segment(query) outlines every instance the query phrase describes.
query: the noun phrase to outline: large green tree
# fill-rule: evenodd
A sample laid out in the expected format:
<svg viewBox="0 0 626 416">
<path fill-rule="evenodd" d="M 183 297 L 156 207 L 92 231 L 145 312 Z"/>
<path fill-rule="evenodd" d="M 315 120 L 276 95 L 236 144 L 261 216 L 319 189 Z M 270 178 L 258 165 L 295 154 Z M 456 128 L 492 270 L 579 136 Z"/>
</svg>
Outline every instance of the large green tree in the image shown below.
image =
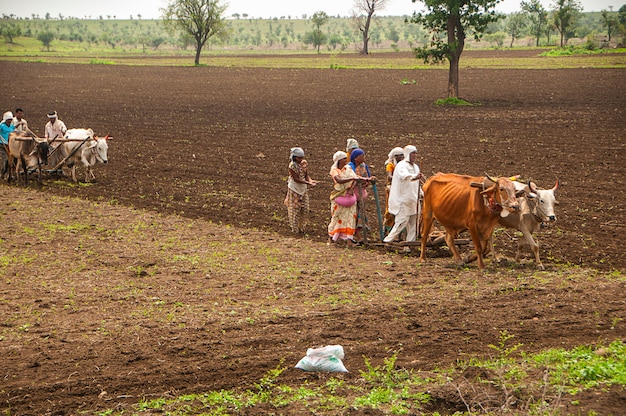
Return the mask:
<svg viewBox="0 0 626 416">
<path fill-rule="evenodd" d="M 564 47 L 567 43 L 568 35 L 568 31 L 573 24 L 576 17 L 582 10 L 582 4 L 577 0 L 553 0 L 553 17 L 554 23 L 560 35 L 560 47 Z"/>
<path fill-rule="evenodd" d="M 530 22 L 530 29 L 536 40 L 536 46 L 539 46 L 540 37 L 544 32 L 548 22 L 548 13 L 539 0 L 531 0 L 529 1 L 522 1 L 520 5 L 522 10 L 528 15 Z"/>
<path fill-rule="evenodd" d="M 40 32 L 37 36 L 37 39 L 41 42 L 42 42 L 43 46 L 46 47 L 48 52 L 50 51 L 50 47 L 52 42 L 55 38 L 55 37 L 54 33 L 48 30 Z"/>
<path fill-rule="evenodd" d="M 327 23 L 330 17 L 323 11 L 319 11 L 315 12 L 311 18 L 311 20 L 314 26 L 314 30 L 310 34 L 311 39 L 311 43 L 317 48 L 317 52 L 320 53 L 320 46 L 326 42 L 327 38 L 326 34 L 322 32 L 321 27 Z"/>
<path fill-rule="evenodd" d="M 172 33 L 180 31 L 194 37 L 196 44 L 195 65 L 199 65 L 201 52 L 203 47 L 210 38 L 214 36 L 223 37 L 227 36 L 227 28 L 225 20 L 223 16 L 227 6 L 223 4 L 218 0 L 172 0 L 166 7 L 162 9 L 162 16 L 165 27 Z"/>
<path fill-rule="evenodd" d="M 514 12 L 508 16 L 506 23 L 506 28 L 507 32 L 511 37 L 511 41 L 510 46 L 512 49 L 515 40 L 520 38 L 523 32 L 527 25 L 527 16 L 522 12 Z"/>
<path fill-rule="evenodd" d="M 416 57 L 427 62 L 440 62 L 447 59 L 449 64 L 448 98 L 459 98 L 459 61 L 464 48 L 467 34 L 471 33 L 477 41 L 481 38 L 489 23 L 497 21 L 501 16 L 495 13 L 494 8 L 501 0 L 411 0 L 425 3 L 426 12 L 414 13 L 410 22 L 421 24 L 432 34 L 430 44 L 423 47 L 415 48 Z"/>
<path fill-rule="evenodd" d="M 607 30 L 608 40 L 610 42 L 613 33 L 618 24 L 618 19 L 617 15 L 610 13 L 606 10 L 602 10 L 601 12 L 603 21 L 603 25 L 606 26 Z"/>
<path fill-rule="evenodd" d="M 359 32 L 362 34 L 363 46 L 360 53 L 366 55 L 369 53 L 368 46 L 370 38 L 370 27 L 372 20 L 372 18 L 376 11 L 383 10 L 389 0 L 354 0 L 353 7 L 353 22 Z"/>
<path fill-rule="evenodd" d="M 14 38 L 21 36 L 22 32 L 21 26 L 14 22 L 12 22 L 7 24 L 0 27 L 0 32 L 5 38 L 8 43 L 13 43 Z"/>
</svg>

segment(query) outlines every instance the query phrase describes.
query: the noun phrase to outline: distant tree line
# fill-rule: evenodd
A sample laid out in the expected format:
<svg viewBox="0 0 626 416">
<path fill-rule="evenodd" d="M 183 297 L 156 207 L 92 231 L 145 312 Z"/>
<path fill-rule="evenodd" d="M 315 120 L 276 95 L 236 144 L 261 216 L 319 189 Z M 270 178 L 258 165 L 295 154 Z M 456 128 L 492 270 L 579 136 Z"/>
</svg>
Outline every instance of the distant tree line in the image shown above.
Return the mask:
<svg viewBox="0 0 626 416">
<path fill-rule="evenodd" d="M 167 31 L 162 20 L 146 20 L 137 15 L 128 19 L 118 19 L 114 16 L 99 16 L 91 19 L 47 14 L 41 19 L 37 14 L 26 19 L 4 14 L 0 20 L 0 32 L 6 43 L 12 44 L 20 37 L 37 38 L 46 49 L 54 45 L 54 41 L 61 41 L 123 49 L 153 50 L 163 48 L 186 50 L 195 44 L 194 38 L 184 32 L 172 33 Z M 523 39 L 528 39 L 527 46 L 565 46 L 571 38 L 584 39 L 588 38 L 599 39 L 597 47 L 609 42 L 622 43 L 626 29 L 626 4 L 617 11 L 582 12 L 576 1 L 570 9 L 572 0 L 556 0 L 555 6 L 563 2 L 565 14 L 556 14 L 557 9 L 545 9 L 538 0 L 523 0 L 520 11 L 504 16 L 487 26 L 482 40 L 496 47 L 512 46 Z M 364 40 L 356 19 L 359 15 L 348 17 L 330 16 L 321 11 L 310 16 L 255 19 L 246 14 L 235 14 L 225 21 L 225 35 L 207 40 L 208 47 L 219 47 L 235 49 L 294 48 L 305 49 L 309 46 L 319 51 L 352 50 L 363 52 Z M 423 25 L 407 23 L 408 16 L 372 16 L 368 34 L 368 50 L 383 47 L 389 49 L 413 48 L 425 45 L 431 38 Z"/>
</svg>

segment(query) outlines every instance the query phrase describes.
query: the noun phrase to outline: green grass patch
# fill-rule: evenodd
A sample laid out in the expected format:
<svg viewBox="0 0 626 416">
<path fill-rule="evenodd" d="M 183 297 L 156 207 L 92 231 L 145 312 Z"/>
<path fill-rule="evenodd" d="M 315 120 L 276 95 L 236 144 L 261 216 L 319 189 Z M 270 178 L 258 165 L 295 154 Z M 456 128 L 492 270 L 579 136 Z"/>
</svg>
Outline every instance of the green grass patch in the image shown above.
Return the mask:
<svg viewBox="0 0 626 416">
<path fill-rule="evenodd" d="M 447 97 L 449 98 L 436 100 L 434 104 L 441 106 L 474 106 L 475 104 L 459 98 L 453 97 Z"/>
<path fill-rule="evenodd" d="M 536 409 L 541 409 L 541 414 L 554 414 L 565 393 L 571 395 L 583 390 L 602 389 L 613 384 L 626 386 L 626 345 L 621 341 L 615 341 L 607 346 L 580 346 L 570 350 L 553 349 L 534 354 L 526 354 L 519 351 L 521 344 L 510 345 L 513 336 L 503 330 L 498 345 L 490 346 L 498 353 L 495 357 L 432 372 L 426 376 L 417 371 L 397 367 L 398 353 L 384 359 L 383 365 L 375 366 L 365 357 L 365 370 L 361 370 L 359 379 L 344 380 L 342 375 L 306 379 L 299 385 L 288 385 L 280 383 L 281 376 L 287 369 L 282 362 L 249 388 L 214 391 L 185 395 L 170 399 L 160 398 L 139 401 L 134 407 L 139 411 L 155 410 L 164 414 L 193 415 L 199 414 L 222 415 L 241 413 L 262 405 L 276 409 L 277 415 L 295 409 L 305 409 L 308 414 L 341 414 L 355 410 L 377 410 L 391 415 L 417 414 L 433 399 L 429 391 L 456 385 L 454 380 L 462 379 L 469 366 L 490 369 L 492 376 L 488 379 L 477 379 L 475 389 L 481 389 L 487 384 L 509 395 L 522 395 L 527 408 L 512 407 L 507 401 L 498 410 L 520 414 L 536 414 Z M 459 397 L 458 401 L 468 406 L 470 413 L 484 408 L 480 402 L 466 402 L 467 398 Z M 120 414 L 110 409 L 100 414 Z"/>
<path fill-rule="evenodd" d="M 114 61 L 98 59 L 91 59 L 89 62 L 89 64 L 100 65 L 115 65 L 115 63 Z"/>
<path fill-rule="evenodd" d="M 575 46 L 571 45 L 561 48 L 554 48 L 540 54 L 540 56 L 556 57 L 560 56 L 583 55 L 588 55 L 601 54 L 605 53 L 605 50 L 599 49 L 585 45 L 580 46 L 580 45 Z"/>
<path fill-rule="evenodd" d="M 585 390 L 614 384 L 621 385 L 626 385 L 626 345 L 621 341 L 615 341 L 607 346 L 602 346 L 595 348 L 591 346 L 580 346 L 571 350 L 559 349 L 549 350 L 532 357 L 533 362 L 550 370 L 550 382 L 559 389 L 574 394 L 581 390 Z"/>
</svg>

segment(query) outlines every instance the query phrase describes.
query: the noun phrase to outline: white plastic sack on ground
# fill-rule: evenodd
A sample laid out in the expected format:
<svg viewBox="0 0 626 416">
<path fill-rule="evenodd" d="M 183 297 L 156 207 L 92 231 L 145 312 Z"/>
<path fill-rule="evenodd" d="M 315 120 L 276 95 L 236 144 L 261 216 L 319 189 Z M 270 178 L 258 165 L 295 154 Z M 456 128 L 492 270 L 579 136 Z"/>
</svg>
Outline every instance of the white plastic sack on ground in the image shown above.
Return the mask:
<svg viewBox="0 0 626 416">
<path fill-rule="evenodd" d="M 304 371 L 313 372 L 348 372 L 341 360 L 345 357 L 342 345 L 330 345 L 323 347 L 314 349 L 310 348 L 307 351 L 306 356 L 299 361 L 295 367 Z"/>
</svg>

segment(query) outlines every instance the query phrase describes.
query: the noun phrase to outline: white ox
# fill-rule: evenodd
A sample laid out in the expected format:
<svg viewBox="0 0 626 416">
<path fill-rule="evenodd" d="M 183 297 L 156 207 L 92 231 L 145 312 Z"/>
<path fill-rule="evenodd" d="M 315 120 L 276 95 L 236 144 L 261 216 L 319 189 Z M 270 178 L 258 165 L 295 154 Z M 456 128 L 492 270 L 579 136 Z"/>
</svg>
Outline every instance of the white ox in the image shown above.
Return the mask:
<svg viewBox="0 0 626 416">
<path fill-rule="evenodd" d="M 48 163 L 48 154 L 49 148 L 48 144 L 45 140 L 36 138 L 30 133 L 20 131 L 10 133 L 7 147 L 9 151 L 8 154 L 8 181 L 10 181 L 14 172 L 19 184 L 20 170 L 23 170 L 24 178 L 24 183 L 28 184 L 28 173 L 30 169 L 34 169 L 38 170 L 38 180 L 41 185 L 42 177 L 41 166 Z"/>
<path fill-rule="evenodd" d="M 528 244 L 534 254 L 537 267 L 542 270 L 545 269 L 540 259 L 539 252 L 539 245 L 532 235 L 540 229 L 543 223 L 556 221 L 556 217 L 554 209 L 558 203 L 554 194 L 560 185 L 557 178 L 554 188 L 548 190 L 542 189 L 538 189 L 534 183 L 522 184 L 523 183 L 512 181 L 517 191 L 525 191 L 524 196 L 518 197 L 520 209 L 506 217 L 500 217 L 498 223 L 504 227 L 514 229 L 522 232 L 524 239 L 519 239 L 516 254 L 515 261 L 519 262 L 521 255 L 521 251 L 522 247 Z M 491 246 L 494 258 L 498 259 L 496 253 L 493 247 L 493 236 L 491 242 Z"/>
<path fill-rule="evenodd" d="M 78 128 L 76 129 L 68 129 L 64 137 L 65 141 L 59 144 L 59 148 L 55 151 L 59 152 L 55 159 L 56 160 L 60 159 L 65 160 L 65 164 L 71 168 L 72 180 L 77 183 L 76 170 L 76 164 L 81 162 L 86 169 L 85 182 L 89 182 L 96 179 L 93 170 L 93 166 L 98 162 L 105 164 L 108 162 L 108 145 L 107 143 L 108 137 L 102 138 L 95 137 L 92 129 L 84 129 Z"/>
</svg>

